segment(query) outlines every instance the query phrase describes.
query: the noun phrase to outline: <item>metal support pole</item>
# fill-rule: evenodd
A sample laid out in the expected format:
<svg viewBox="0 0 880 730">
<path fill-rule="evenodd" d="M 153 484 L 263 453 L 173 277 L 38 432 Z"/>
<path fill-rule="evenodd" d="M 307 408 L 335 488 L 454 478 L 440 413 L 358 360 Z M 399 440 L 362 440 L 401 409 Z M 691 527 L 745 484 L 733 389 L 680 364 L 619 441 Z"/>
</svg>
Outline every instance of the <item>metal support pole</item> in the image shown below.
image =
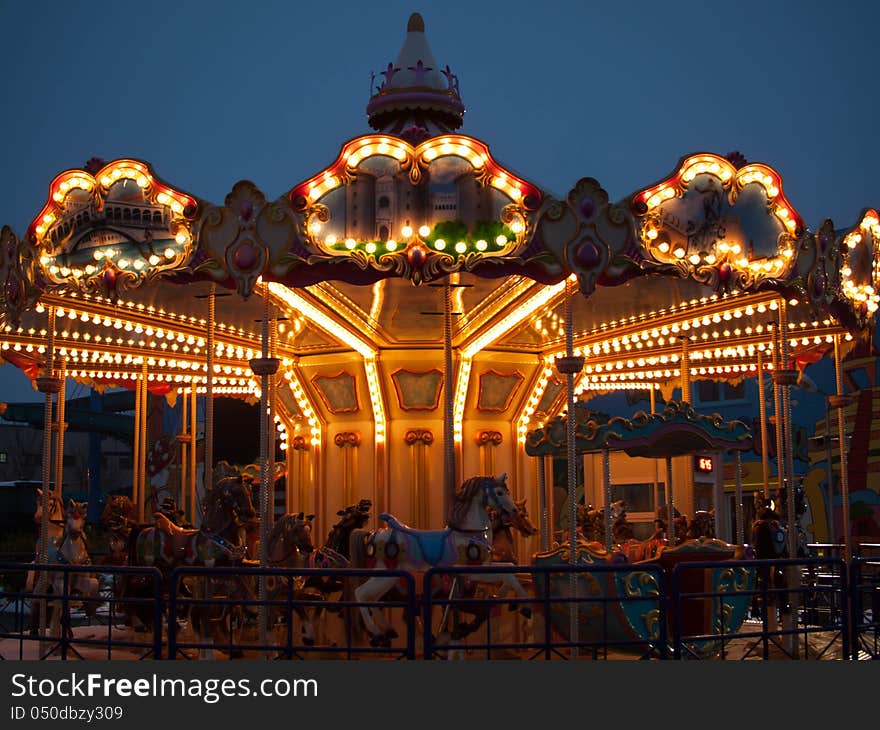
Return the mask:
<svg viewBox="0 0 880 730">
<path fill-rule="evenodd" d="M 777 329 L 774 339 L 775 340 L 772 354 L 773 366 L 773 386 L 774 412 L 776 423 L 776 451 L 777 473 L 777 494 L 780 494 L 784 486 L 785 474 L 785 464 L 783 440 L 783 432 L 781 398 L 781 388 L 775 374 L 784 366 L 780 364 L 780 356 L 781 338 Z"/>
<path fill-rule="evenodd" d="M 764 373 L 763 352 L 758 349 L 757 356 L 757 376 L 760 430 L 762 451 L 761 457 L 762 461 L 763 493 L 765 498 L 769 497 L 769 461 L 768 450 L 767 413 L 764 388 Z"/>
<path fill-rule="evenodd" d="M 139 476 L 140 454 L 139 452 L 141 447 L 140 436 L 141 429 L 140 425 L 143 417 L 141 392 L 143 385 L 141 377 L 138 377 L 135 383 L 135 393 L 134 414 L 133 437 L 132 470 L 132 499 L 135 511 L 135 518 L 140 522 L 141 520 L 139 506 L 140 502 L 140 481 Z"/>
<path fill-rule="evenodd" d="M 53 397 L 60 389 L 60 384 L 54 373 L 55 310 L 54 306 L 47 306 L 47 338 L 44 375 L 36 380 L 38 388 L 45 395 L 43 429 L 42 504 L 39 550 L 39 562 L 45 565 L 49 563 L 49 530 L 51 499 L 54 495 L 54 488 L 60 488 L 60 484 L 50 485 L 52 470 L 52 421 Z M 47 627 L 47 601 L 39 600 L 39 636 L 45 638 Z M 47 591 L 48 571 L 40 571 L 37 583 L 37 592 L 44 595 Z"/>
<path fill-rule="evenodd" d="M 181 509 L 186 513 L 187 507 L 189 503 L 187 494 L 188 468 L 189 461 L 188 452 L 187 421 L 188 411 L 187 392 L 182 385 L 179 391 L 179 396 L 181 400 L 181 420 L 179 441 L 180 443 L 180 485 L 179 504 Z M 191 513 L 187 517 L 188 521 L 192 524 L 194 519 Z"/>
<path fill-rule="evenodd" d="M 455 489 L 455 455 L 454 432 L 454 394 L 452 344 L 452 289 L 449 277 L 446 277 L 443 288 L 444 298 L 444 412 L 443 435 L 444 462 L 443 505 L 444 525 L 447 518 Z"/>
<path fill-rule="evenodd" d="M 840 454 L 840 480 L 842 511 L 842 529 L 844 542 L 845 558 L 848 565 L 852 557 L 852 545 L 849 496 L 847 448 L 844 418 L 844 400 L 841 357 L 840 352 L 840 335 L 835 335 L 834 349 L 837 402 L 838 435 Z"/>
<path fill-rule="evenodd" d="M 209 490 L 213 485 L 213 446 L 214 424 L 213 383 L 215 350 L 214 334 L 215 324 L 216 285 L 212 283 L 208 300 L 208 314 L 206 338 L 207 351 L 206 356 L 206 385 L 205 418 L 204 479 L 205 490 Z M 267 308 L 267 289 L 264 293 L 264 310 Z M 266 349 L 265 335 L 263 346 Z M 264 405 L 262 411 L 265 416 L 265 405 Z"/>
<path fill-rule="evenodd" d="M 269 515 L 269 493 L 270 489 L 268 447 L 268 419 L 267 414 L 269 374 L 265 371 L 261 374 L 260 423 L 260 454 L 261 476 L 260 503 L 260 547 L 259 556 L 261 568 L 266 568 L 268 561 Z M 268 360 L 269 352 L 269 309 L 267 291 L 263 291 L 263 316 L 261 326 L 262 348 L 262 357 Z M 266 605 L 261 603 L 259 613 L 259 636 L 261 645 L 267 645 L 268 634 Z M 266 577 L 261 576 L 259 582 L 259 598 L 261 602 L 266 600 Z"/>
<path fill-rule="evenodd" d="M 668 542 L 671 546 L 675 545 L 674 501 L 673 497 L 672 478 L 672 461 L 671 457 L 666 457 L 666 477 L 667 481 L 666 488 L 667 516 L 667 538 Z"/>
<path fill-rule="evenodd" d="M 691 403 L 690 373 L 689 356 L 689 339 L 685 336 L 680 338 L 682 347 L 680 367 L 681 387 L 682 392 L 681 397 L 682 402 Z"/>
<path fill-rule="evenodd" d="M 836 528 L 834 512 L 835 482 L 832 460 L 833 459 L 831 429 L 831 414 L 830 401 L 827 395 L 825 397 L 825 437 L 826 459 L 826 469 L 828 493 L 828 533 L 829 537 L 828 542 L 832 544 L 836 543 Z"/>
<path fill-rule="evenodd" d="M 276 404 L 276 377 L 271 373 L 268 377 L 268 409 L 264 416 L 267 421 L 268 442 L 267 447 L 267 468 L 269 476 L 270 490 L 270 502 L 268 530 L 274 525 L 275 517 L 275 477 L 276 473 L 275 460 L 277 437 L 277 428 L 275 424 Z M 270 321 L 269 338 L 269 358 L 275 358 L 278 338 L 278 320 L 277 315 Z"/>
<path fill-rule="evenodd" d="M 197 492 L 197 384 L 195 377 L 191 383 L 190 404 L 190 433 L 191 437 L 190 458 L 189 468 L 190 472 L 190 511 L 192 524 L 196 527 L 200 527 L 201 524 L 200 503 Z"/>
<path fill-rule="evenodd" d="M 798 536 L 795 503 L 795 479 L 793 459 L 793 433 L 791 415 L 791 384 L 785 384 L 782 389 L 782 402 L 784 422 L 783 432 L 785 461 L 787 514 L 786 518 L 789 528 L 788 532 L 789 556 L 793 558 L 797 556 L 797 546 Z M 787 304 L 784 299 L 779 301 L 780 356 L 782 369 L 787 371 L 789 355 L 789 345 L 787 315 Z"/>
<path fill-rule="evenodd" d="M 577 565 L 577 517 L 575 429 L 576 425 L 574 386 L 574 376 L 583 369 L 584 358 L 573 354 L 573 341 L 572 300 L 574 292 L 572 280 L 567 279 L 565 291 L 565 320 L 566 356 L 557 359 L 557 369 L 566 376 L 567 394 L 567 487 L 569 507 L 569 564 Z M 570 640 L 574 643 L 578 641 L 578 623 L 579 607 L 576 602 L 578 589 L 576 573 L 572 572 L 569 576 L 570 597 L 574 600 L 569 606 L 570 614 Z M 577 647 L 573 645 L 571 656 L 575 660 L 578 655 Z"/>
<path fill-rule="evenodd" d="M 736 511 L 737 535 L 737 544 L 742 546 L 745 542 L 744 513 L 743 506 L 742 479 L 742 461 L 741 452 L 738 448 L 735 452 L 735 462 L 736 478 L 735 489 Z M 721 460 L 719 459 L 717 468 L 721 469 Z"/>
<path fill-rule="evenodd" d="M 56 374 L 60 382 L 60 388 L 57 396 L 56 413 L 56 419 L 53 427 L 56 431 L 55 444 L 55 472 L 54 483 L 60 497 L 63 493 L 63 466 L 65 419 L 65 407 L 66 389 L 65 385 L 66 371 L 66 365 L 64 356 L 58 359 Z"/>
<path fill-rule="evenodd" d="M 610 453 L 607 448 L 602 450 L 603 486 L 603 496 L 605 507 L 604 511 L 605 531 L 605 537 L 606 547 L 609 552 L 612 550 L 613 544 L 612 524 L 611 515 L 611 500 L 612 494 L 610 472 Z"/>
<path fill-rule="evenodd" d="M 659 460 L 655 458 L 653 461 L 653 507 L 656 515 L 659 509 L 660 504 L 659 491 Z M 652 415 L 656 412 L 656 390 L 653 385 L 652 385 L 649 391 L 650 403 L 650 411 Z"/>
<path fill-rule="evenodd" d="M 538 456 L 538 478 L 541 521 L 541 536 L 540 541 L 542 553 L 548 551 L 550 542 L 550 521 L 549 508 L 547 496 L 546 471 L 545 456 Z"/>
<path fill-rule="evenodd" d="M 146 458 L 148 447 L 148 439 L 147 435 L 149 394 L 148 383 L 148 372 L 146 360 L 142 363 L 141 412 L 140 435 L 141 444 L 139 450 L 139 490 L 140 498 L 138 508 L 139 522 L 145 522 L 146 487 L 147 483 L 146 472 Z"/>
<path fill-rule="evenodd" d="M 268 287 L 264 286 L 262 291 L 263 303 L 263 316 L 261 322 L 261 357 L 250 360 L 251 370 L 261 378 L 260 408 L 260 485 L 260 545 L 259 554 L 260 566 L 264 568 L 268 565 L 268 543 L 271 517 L 270 512 L 270 496 L 273 492 L 270 481 L 269 432 L 269 416 L 267 412 L 269 399 L 270 377 L 278 371 L 279 359 L 270 357 L 269 348 L 270 344 L 269 329 L 269 296 Z M 261 645 L 266 646 L 268 639 L 267 609 L 265 602 L 267 595 L 266 576 L 259 575 L 259 640 Z M 270 658 L 267 652 L 264 658 Z"/>
</svg>

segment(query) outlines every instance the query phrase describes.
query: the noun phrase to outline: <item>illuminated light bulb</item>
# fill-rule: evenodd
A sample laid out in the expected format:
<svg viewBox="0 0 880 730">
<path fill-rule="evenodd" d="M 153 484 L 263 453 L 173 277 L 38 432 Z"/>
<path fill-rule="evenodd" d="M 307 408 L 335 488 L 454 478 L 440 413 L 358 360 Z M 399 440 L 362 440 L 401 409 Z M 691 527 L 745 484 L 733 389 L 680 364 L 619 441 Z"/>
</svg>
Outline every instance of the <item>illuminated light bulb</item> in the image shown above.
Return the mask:
<svg viewBox="0 0 880 730">
<path fill-rule="evenodd" d="M 127 268 L 130 262 L 126 259 L 120 259 L 118 262 L 118 266 L 121 268 Z"/>
<path fill-rule="evenodd" d="M 462 254 L 466 252 L 467 248 L 467 244 L 463 241 L 458 241 L 455 245 L 455 249 L 457 253 Z"/>
<path fill-rule="evenodd" d="M 507 240 L 506 236 L 502 235 L 500 235 L 496 237 L 495 242 L 498 246 L 502 246 L 506 245 L 508 241 Z"/>
<path fill-rule="evenodd" d="M 187 242 L 188 238 L 188 234 L 182 231 L 177 233 L 175 237 L 175 241 L 179 244 L 183 244 Z"/>
<path fill-rule="evenodd" d="M 354 238 L 347 238 L 345 242 L 345 245 L 348 250 L 353 250 L 356 246 L 356 242 Z"/>
<path fill-rule="evenodd" d="M 669 243 L 664 241 L 665 242 L 661 242 L 658 246 L 658 248 L 662 253 L 666 253 L 669 251 L 670 247 Z"/>
<path fill-rule="evenodd" d="M 376 252 L 376 244 L 373 242 L 368 242 L 365 247 L 366 252 L 371 254 Z"/>
<path fill-rule="evenodd" d="M 685 249 L 679 247 L 675 249 L 673 253 L 674 253 L 675 257 L 679 258 L 683 258 L 684 257 L 686 253 Z"/>
<path fill-rule="evenodd" d="M 446 246 L 446 242 L 442 239 L 437 239 L 434 244 L 435 248 L 438 250 L 444 250 Z"/>
<path fill-rule="evenodd" d="M 519 220 L 514 220 L 510 225 L 510 230 L 516 234 L 520 234 L 524 231 L 524 227 L 523 223 Z"/>
<path fill-rule="evenodd" d="M 692 254 L 689 258 L 690 263 L 694 265 L 698 265 L 700 262 L 700 256 L 697 254 Z"/>
<path fill-rule="evenodd" d="M 392 239 L 387 241 L 386 245 L 386 249 L 393 252 L 397 249 L 398 245 L 396 241 Z"/>
<path fill-rule="evenodd" d="M 430 227 L 426 225 L 422 225 L 419 229 L 418 231 L 419 235 L 423 238 L 428 236 L 429 235 L 431 231 Z"/>
<path fill-rule="evenodd" d="M 336 236 L 331 234 L 332 235 L 328 235 L 325 239 L 325 244 L 329 246 L 332 246 L 336 244 L 337 240 Z"/>
<path fill-rule="evenodd" d="M 413 231 L 412 226 L 406 225 L 401 228 L 401 233 L 404 238 L 409 238 L 413 236 Z"/>
<path fill-rule="evenodd" d="M 485 251 L 488 246 L 488 244 L 485 240 L 481 239 L 476 242 L 475 246 L 476 246 L 477 250 L 481 251 Z"/>
<path fill-rule="evenodd" d="M 98 250 L 94 251 L 93 256 L 95 260 L 99 260 L 104 256 L 104 252 L 101 250 Z"/>
<path fill-rule="evenodd" d="M 164 252 L 165 257 L 169 259 L 173 258 L 175 254 L 174 250 L 170 248 L 166 248 Z"/>
</svg>

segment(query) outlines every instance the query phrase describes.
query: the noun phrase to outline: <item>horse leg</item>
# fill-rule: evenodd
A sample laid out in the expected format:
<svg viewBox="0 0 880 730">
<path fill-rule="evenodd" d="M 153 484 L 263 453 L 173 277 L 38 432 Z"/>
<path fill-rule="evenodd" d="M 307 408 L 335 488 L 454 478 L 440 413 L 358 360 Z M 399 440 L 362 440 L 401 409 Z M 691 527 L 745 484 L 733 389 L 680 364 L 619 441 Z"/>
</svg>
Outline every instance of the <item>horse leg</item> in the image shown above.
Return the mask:
<svg viewBox="0 0 880 730">
<path fill-rule="evenodd" d="M 372 646 L 390 646 L 390 640 L 397 635 L 385 618 L 381 611 L 373 606 L 360 606 L 360 612 L 364 623 L 371 636 L 370 642 Z M 397 582 L 397 578 L 392 576 L 372 577 L 356 588 L 354 593 L 357 602 L 374 602 L 389 592 Z"/>
</svg>

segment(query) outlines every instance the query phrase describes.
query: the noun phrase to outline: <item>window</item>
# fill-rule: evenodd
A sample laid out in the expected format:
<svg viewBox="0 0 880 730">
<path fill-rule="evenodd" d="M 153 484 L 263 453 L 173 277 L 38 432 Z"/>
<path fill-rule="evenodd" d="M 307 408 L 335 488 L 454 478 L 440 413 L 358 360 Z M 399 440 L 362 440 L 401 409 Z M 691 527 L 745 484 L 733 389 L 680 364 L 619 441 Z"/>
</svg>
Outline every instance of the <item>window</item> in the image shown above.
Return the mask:
<svg viewBox="0 0 880 730">
<path fill-rule="evenodd" d="M 627 512 L 654 512 L 654 487 L 652 482 L 647 483 L 627 484 L 612 484 L 612 501 L 623 499 L 626 504 Z M 661 500 L 664 494 L 664 482 L 657 482 Z"/>
<path fill-rule="evenodd" d="M 8 453 L 4 451 L 0 453 L 0 464 L 4 464 L 8 462 Z"/>
<path fill-rule="evenodd" d="M 388 197 L 383 195 L 379 198 L 378 203 L 378 208 L 386 208 L 390 207 L 390 202 Z"/>
</svg>

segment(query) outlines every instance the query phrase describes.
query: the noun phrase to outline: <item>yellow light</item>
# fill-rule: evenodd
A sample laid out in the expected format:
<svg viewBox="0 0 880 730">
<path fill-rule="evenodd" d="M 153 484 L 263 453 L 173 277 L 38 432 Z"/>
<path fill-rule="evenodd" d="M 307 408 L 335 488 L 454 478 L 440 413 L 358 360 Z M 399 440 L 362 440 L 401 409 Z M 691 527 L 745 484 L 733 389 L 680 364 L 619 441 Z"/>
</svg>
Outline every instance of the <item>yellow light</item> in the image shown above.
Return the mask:
<svg viewBox="0 0 880 730">
<path fill-rule="evenodd" d="M 396 241 L 392 239 L 386 242 L 386 249 L 393 252 L 397 249 L 398 245 Z"/>
<path fill-rule="evenodd" d="M 331 234 L 326 237 L 325 240 L 326 245 L 331 246 L 335 245 L 337 241 L 337 237 L 336 236 Z"/>
<path fill-rule="evenodd" d="M 376 249 L 376 244 L 373 242 L 368 242 L 365 247 L 366 252 L 369 253 L 375 253 Z"/>
<path fill-rule="evenodd" d="M 426 237 L 430 234 L 431 230 L 430 227 L 426 225 L 422 225 L 419 229 L 419 234 L 422 238 Z"/>
<path fill-rule="evenodd" d="M 462 254 L 466 252 L 467 248 L 467 244 L 464 241 L 460 241 L 455 244 L 455 249 L 457 253 Z"/>
<path fill-rule="evenodd" d="M 354 238 L 347 238 L 345 242 L 345 245 L 347 249 L 352 250 L 356 247 L 356 242 Z"/>
<path fill-rule="evenodd" d="M 165 257 L 169 259 L 173 258 L 175 254 L 172 248 L 166 248 L 164 252 Z"/>
<path fill-rule="evenodd" d="M 502 246 L 506 245 L 508 241 L 507 240 L 506 236 L 502 235 L 500 235 L 496 237 L 495 242 L 498 246 Z"/>
<path fill-rule="evenodd" d="M 409 238 L 413 236 L 413 231 L 412 226 L 406 225 L 401 228 L 401 233 L 404 238 Z"/>
<path fill-rule="evenodd" d="M 436 249 L 441 251 L 445 249 L 446 245 L 446 242 L 442 239 L 437 239 L 434 244 Z"/>
<path fill-rule="evenodd" d="M 481 239 L 476 242 L 476 246 L 477 250 L 481 251 L 485 251 L 487 249 L 488 245 L 486 241 L 482 239 Z"/>
</svg>

